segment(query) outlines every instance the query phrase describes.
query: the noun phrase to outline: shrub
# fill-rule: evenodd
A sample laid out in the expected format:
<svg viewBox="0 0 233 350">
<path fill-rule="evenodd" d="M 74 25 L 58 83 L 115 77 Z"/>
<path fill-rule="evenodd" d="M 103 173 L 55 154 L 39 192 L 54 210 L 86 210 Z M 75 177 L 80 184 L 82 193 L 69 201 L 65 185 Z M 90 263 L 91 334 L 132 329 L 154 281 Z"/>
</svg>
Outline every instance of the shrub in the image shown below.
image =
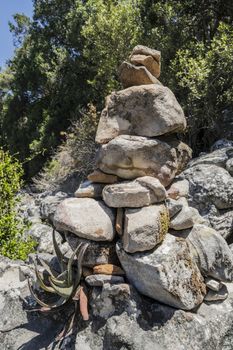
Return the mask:
<svg viewBox="0 0 233 350">
<path fill-rule="evenodd" d="M 29 237 L 23 237 L 23 233 L 28 226 L 17 214 L 16 205 L 19 200 L 16 193 L 19 191 L 22 184 L 22 178 L 23 172 L 22 167 L 19 162 L 15 159 L 7 152 L 4 152 L 0 147 L 0 254 L 4 255 L 12 259 L 20 259 L 25 260 L 27 256 L 33 249 L 35 242 Z"/>
<path fill-rule="evenodd" d="M 73 124 L 67 132 L 63 132 L 62 134 L 65 139 L 63 143 L 57 150 L 53 157 L 47 163 L 39 175 L 33 179 L 37 190 L 42 191 L 49 190 L 55 191 L 61 188 L 62 184 L 75 173 L 80 179 L 84 179 L 93 169 L 95 156 L 97 150 L 97 146 L 95 142 L 95 136 L 99 118 L 95 106 L 89 104 L 87 109 L 80 114 L 82 114 L 82 118 L 75 122 Z"/>
</svg>

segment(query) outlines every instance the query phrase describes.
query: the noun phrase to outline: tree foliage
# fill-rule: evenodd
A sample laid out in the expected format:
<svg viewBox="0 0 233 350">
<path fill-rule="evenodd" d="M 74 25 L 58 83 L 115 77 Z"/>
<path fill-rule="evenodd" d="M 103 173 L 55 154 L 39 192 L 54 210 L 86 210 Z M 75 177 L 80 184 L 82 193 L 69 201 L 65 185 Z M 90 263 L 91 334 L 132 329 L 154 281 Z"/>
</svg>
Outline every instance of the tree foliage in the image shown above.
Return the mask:
<svg viewBox="0 0 233 350">
<path fill-rule="evenodd" d="M 83 117 L 80 111 L 90 103 L 94 104 L 98 111 L 102 108 L 105 96 L 114 89 L 119 89 L 120 85 L 117 79 L 117 66 L 127 57 L 133 46 L 140 43 L 162 51 L 162 70 L 161 81 L 173 90 L 186 113 L 189 124 L 187 138 L 196 153 L 211 144 L 218 135 L 217 121 L 221 120 L 224 112 L 232 110 L 232 39 L 233 5 L 231 0 L 93 0 L 34 0 L 34 14 L 32 20 L 18 14 L 14 18 L 14 22 L 11 27 L 17 47 L 16 51 L 6 70 L 0 73 L 0 108 L 1 144 L 6 145 L 12 153 L 17 151 L 25 164 L 26 175 L 30 177 L 36 174 L 48 157 L 63 140 L 64 131 L 74 122 Z"/>
</svg>

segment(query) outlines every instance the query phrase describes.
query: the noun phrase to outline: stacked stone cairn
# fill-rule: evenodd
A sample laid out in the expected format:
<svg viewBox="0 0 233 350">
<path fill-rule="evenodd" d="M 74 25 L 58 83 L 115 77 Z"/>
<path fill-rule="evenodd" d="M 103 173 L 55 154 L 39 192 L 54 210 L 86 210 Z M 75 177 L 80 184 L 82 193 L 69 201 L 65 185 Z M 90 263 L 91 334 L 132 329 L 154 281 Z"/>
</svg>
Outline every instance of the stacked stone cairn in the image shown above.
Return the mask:
<svg viewBox="0 0 233 350">
<path fill-rule="evenodd" d="M 66 238 L 73 249 L 82 241 L 90 242 L 84 261 L 84 272 L 86 283 L 90 286 L 102 286 L 106 283 L 121 285 L 126 282 L 132 285 L 142 294 L 166 304 L 186 310 L 194 309 L 204 301 L 224 300 L 228 295 L 226 285 L 222 283 L 232 281 L 233 271 L 233 261 L 232 254 L 225 240 L 213 229 L 207 226 L 197 210 L 188 205 L 189 184 L 187 180 L 180 180 L 177 176 L 186 166 L 191 157 L 191 149 L 177 138 L 177 134 L 186 131 L 186 120 L 183 112 L 173 93 L 159 82 L 161 52 L 139 45 L 133 49 L 128 62 L 123 62 L 118 72 L 124 89 L 113 93 L 106 98 L 106 105 L 101 115 L 95 141 L 100 144 L 96 162 L 96 170 L 88 176 L 88 181 L 83 182 L 75 193 L 75 197 L 66 199 L 58 206 L 54 218 L 54 224 L 57 230 L 66 234 Z"/>
</svg>

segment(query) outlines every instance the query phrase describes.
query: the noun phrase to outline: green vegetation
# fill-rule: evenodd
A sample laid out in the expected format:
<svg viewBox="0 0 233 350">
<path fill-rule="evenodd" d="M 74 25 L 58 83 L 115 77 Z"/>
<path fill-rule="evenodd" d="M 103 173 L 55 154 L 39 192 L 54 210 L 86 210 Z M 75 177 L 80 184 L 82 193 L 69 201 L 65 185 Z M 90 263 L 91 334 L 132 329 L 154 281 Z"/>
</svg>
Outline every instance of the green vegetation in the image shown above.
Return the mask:
<svg viewBox="0 0 233 350">
<path fill-rule="evenodd" d="M 62 142 L 69 127 L 82 119 L 82 111 L 90 102 L 100 111 L 103 106 L 105 96 L 111 91 L 120 87 L 117 77 L 117 66 L 127 57 L 133 46 L 140 43 L 162 51 L 162 73 L 160 80 L 172 89 L 185 111 L 188 120 L 189 128 L 185 138 L 194 150 L 194 154 L 206 149 L 220 136 L 220 125 L 225 113 L 232 113 L 233 97 L 232 87 L 233 67 L 232 43 L 233 7 L 231 0 L 120 0 L 85 0 L 34 0 L 34 15 L 31 21 L 23 15 L 16 15 L 11 27 L 17 49 L 13 58 L 6 69 L 0 73 L 0 144 L 7 146 L 11 153 L 19 152 L 19 159 L 23 161 L 27 178 L 34 176 Z"/>
<path fill-rule="evenodd" d="M 35 243 L 30 237 L 23 238 L 23 234 L 27 226 L 17 215 L 16 209 L 17 199 L 16 195 L 19 190 L 22 183 L 21 179 L 23 171 L 18 161 L 13 158 L 6 152 L 0 149 L 0 254 L 13 259 L 26 259 L 28 254 L 33 250 Z"/>
</svg>

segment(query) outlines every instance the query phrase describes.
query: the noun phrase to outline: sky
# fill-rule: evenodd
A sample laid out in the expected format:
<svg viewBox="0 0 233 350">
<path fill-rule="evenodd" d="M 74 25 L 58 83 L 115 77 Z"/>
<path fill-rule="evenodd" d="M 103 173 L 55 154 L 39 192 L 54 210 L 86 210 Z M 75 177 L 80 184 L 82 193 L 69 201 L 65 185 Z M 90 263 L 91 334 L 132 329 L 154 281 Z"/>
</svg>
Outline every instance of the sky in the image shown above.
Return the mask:
<svg viewBox="0 0 233 350">
<path fill-rule="evenodd" d="M 14 52 L 13 39 L 12 35 L 9 30 L 8 22 L 12 20 L 12 16 L 16 13 L 23 13 L 31 18 L 32 14 L 32 9 L 33 7 L 32 0 L 0 0 L 0 67 L 4 67 L 6 60 L 11 58 Z"/>
</svg>

